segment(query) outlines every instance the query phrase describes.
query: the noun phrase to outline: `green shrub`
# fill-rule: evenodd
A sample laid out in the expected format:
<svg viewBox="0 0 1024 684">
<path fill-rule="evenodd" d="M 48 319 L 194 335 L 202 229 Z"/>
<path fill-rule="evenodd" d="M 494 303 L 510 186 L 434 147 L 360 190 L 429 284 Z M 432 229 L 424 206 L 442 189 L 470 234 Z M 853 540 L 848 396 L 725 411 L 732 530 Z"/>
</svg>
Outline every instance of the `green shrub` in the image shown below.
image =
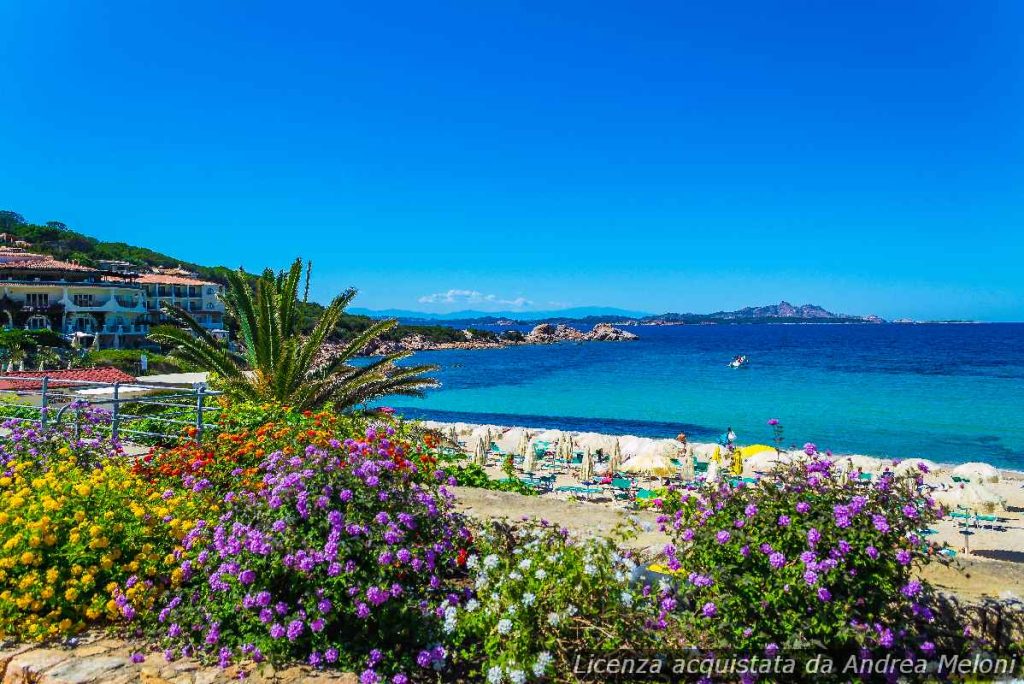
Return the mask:
<svg viewBox="0 0 1024 684">
<path fill-rule="evenodd" d="M 455 664 L 469 681 L 524 681 L 569 672 L 575 654 L 587 651 L 612 652 L 622 648 L 641 649 L 661 644 L 664 611 L 675 606 L 670 595 L 630 583 L 637 559 L 618 551 L 627 534 L 614 538 L 600 537 L 576 538 L 563 531 L 539 522 L 530 522 L 514 527 L 492 522 L 476 532 L 474 554 L 467 561 L 473 584 L 472 597 L 459 608 L 449 607 L 445 617 L 445 630 L 455 646 Z"/>
<path fill-rule="evenodd" d="M 696 644 L 712 648 L 728 645 L 755 654 L 786 648 L 825 646 L 836 649 L 905 649 L 925 654 L 934 647 L 921 627 L 930 616 L 925 604 L 932 588 L 915 578 L 914 568 L 933 558 L 919 532 L 938 518 L 936 506 L 917 491 L 922 478 L 884 476 L 872 485 L 835 471 L 829 458 L 817 455 L 812 444 L 807 446 L 809 460 L 779 469 L 774 478 L 753 486 L 721 485 L 696 491 L 677 491 L 666 495 L 662 523 L 674 537 L 674 544 L 666 548 L 670 567 L 689 576 L 682 595 L 695 609 L 680 616 Z"/>
</svg>

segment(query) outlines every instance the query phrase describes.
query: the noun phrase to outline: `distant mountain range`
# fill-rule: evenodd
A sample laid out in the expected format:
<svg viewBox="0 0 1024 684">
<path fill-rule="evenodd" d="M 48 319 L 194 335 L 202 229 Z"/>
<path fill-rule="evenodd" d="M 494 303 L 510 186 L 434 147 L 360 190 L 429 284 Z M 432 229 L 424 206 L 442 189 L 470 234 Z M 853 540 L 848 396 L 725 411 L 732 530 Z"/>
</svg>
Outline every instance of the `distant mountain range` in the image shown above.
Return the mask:
<svg viewBox="0 0 1024 684">
<path fill-rule="evenodd" d="M 411 323 L 429 322 L 466 325 L 473 325 L 544 322 L 572 322 L 581 323 L 614 322 L 644 325 L 696 324 L 720 323 L 725 324 L 760 323 L 885 323 L 883 319 L 873 315 L 864 316 L 833 313 L 820 306 L 811 304 L 795 305 L 783 301 L 777 304 L 703 314 L 691 313 L 666 313 L 657 315 L 609 307 L 580 307 L 549 311 L 521 312 L 497 312 L 461 311 L 444 314 L 436 314 L 397 309 L 375 310 L 352 308 L 351 313 L 381 318 L 397 318 L 401 321 Z"/>
</svg>

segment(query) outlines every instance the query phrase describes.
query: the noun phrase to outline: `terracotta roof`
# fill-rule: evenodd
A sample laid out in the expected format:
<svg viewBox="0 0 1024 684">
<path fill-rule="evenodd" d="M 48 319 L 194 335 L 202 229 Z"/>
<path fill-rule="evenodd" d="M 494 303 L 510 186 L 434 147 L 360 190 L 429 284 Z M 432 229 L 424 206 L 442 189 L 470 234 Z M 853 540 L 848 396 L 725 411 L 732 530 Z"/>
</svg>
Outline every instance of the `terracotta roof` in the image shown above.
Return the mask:
<svg viewBox="0 0 1024 684">
<path fill-rule="evenodd" d="M 100 368 L 35 371 L 0 371 L 0 376 L 26 378 L 25 381 L 6 379 L 0 380 L 0 390 L 38 390 L 42 387 L 40 379 L 44 376 L 48 377 L 48 388 L 71 387 L 83 382 L 104 383 L 136 383 L 136 378 L 121 370 L 110 367 L 100 367 Z"/>
<path fill-rule="evenodd" d="M 209 285 L 219 285 L 210 281 L 206 281 L 195 278 L 176 275 L 151 273 L 139 275 L 135 282 L 142 284 L 159 284 L 182 285 L 198 285 L 202 286 Z"/>
<path fill-rule="evenodd" d="M 19 257 L 30 257 L 12 260 L 0 261 L 0 269 L 67 271 L 96 272 L 96 269 L 79 264 L 57 260 L 51 257 L 41 258 L 36 255 L 26 254 L 18 254 Z"/>
</svg>

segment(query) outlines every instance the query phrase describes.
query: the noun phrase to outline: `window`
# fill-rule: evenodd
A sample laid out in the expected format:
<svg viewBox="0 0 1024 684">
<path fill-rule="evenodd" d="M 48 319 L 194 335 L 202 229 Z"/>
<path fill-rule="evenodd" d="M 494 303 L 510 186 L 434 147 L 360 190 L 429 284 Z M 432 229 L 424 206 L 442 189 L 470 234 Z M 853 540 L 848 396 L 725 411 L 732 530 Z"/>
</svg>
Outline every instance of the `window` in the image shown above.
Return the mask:
<svg viewBox="0 0 1024 684">
<path fill-rule="evenodd" d="M 35 315 L 29 318 L 26 323 L 26 328 L 30 330 L 40 330 L 49 328 L 49 320 L 44 316 Z"/>
<path fill-rule="evenodd" d="M 49 297 L 48 293 L 26 293 L 26 305 L 32 307 L 49 307 Z"/>
<path fill-rule="evenodd" d="M 90 307 L 94 305 L 93 300 L 93 294 L 74 294 L 72 297 L 74 306 L 83 307 Z"/>
</svg>

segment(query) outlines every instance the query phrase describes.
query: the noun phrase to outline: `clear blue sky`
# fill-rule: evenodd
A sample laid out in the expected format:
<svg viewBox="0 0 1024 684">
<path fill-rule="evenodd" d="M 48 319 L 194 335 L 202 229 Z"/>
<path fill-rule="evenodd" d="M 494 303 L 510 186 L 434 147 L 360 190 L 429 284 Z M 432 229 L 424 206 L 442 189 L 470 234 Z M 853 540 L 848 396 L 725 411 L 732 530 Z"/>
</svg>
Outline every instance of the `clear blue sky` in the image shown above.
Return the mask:
<svg viewBox="0 0 1024 684">
<path fill-rule="evenodd" d="M 9 0 L 0 4 L 0 204 L 38 222 L 56 219 L 101 238 L 139 243 L 197 262 L 282 267 L 296 254 L 313 259 L 318 298 L 355 284 L 360 306 L 443 309 L 576 306 L 596 304 L 654 311 L 703 311 L 788 300 L 854 313 L 1024 321 L 1024 2 L 832 2 L 437 2 L 61 2 Z"/>
</svg>

